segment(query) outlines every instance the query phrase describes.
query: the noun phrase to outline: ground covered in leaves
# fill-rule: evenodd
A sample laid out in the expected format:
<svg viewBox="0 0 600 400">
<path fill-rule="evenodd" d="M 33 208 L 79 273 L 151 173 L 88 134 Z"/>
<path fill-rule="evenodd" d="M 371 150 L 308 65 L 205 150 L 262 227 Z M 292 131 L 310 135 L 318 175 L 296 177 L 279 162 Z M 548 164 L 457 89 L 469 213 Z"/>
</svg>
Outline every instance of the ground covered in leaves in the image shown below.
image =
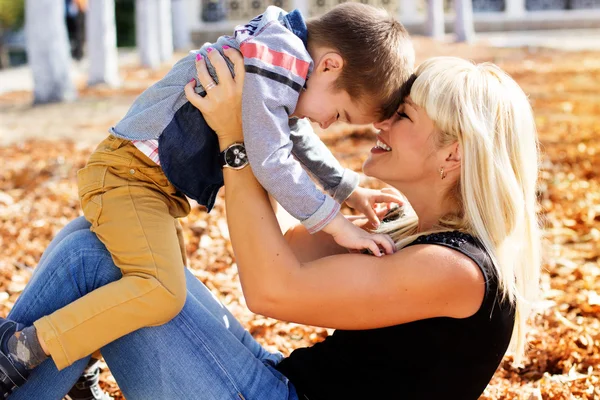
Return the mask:
<svg viewBox="0 0 600 400">
<path fill-rule="evenodd" d="M 599 185 L 600 157 L 600 57 L 598 53 L 564 53 L 557 51 L 524 49 L 504 50 L 439 45 L 420 40 L 416 43 L 420 58 L 442 54 L 458 54 L 480 61 L 489 60 L 497 63 L 513 76 L 530 96 L 535 112 L 542 146 L 543 160 L 540 188 L 540 208 L 545 234 L 543 296 L 529 336 L 531 347 L 522 366 L 512 366 L 510 355 L 506 357 L 481 399 L 600 399 L 600 189 Z M 39 129 L 39 136 L 51 140 L 19 140 L 0 148 L 0 294 L 0 316 L 6 315 L 25 286 L 42 253 L 54 235 L 68 222 L 80 214 L 76 191 L 75 173 L 85 162 L 92 148 L 83 135 L 102 137 L 108 126 L 120 117 L 133 97 L 151 81 L 161 76 L 164 71 L 152 73 L 131 67 L 122 71 L 128 83 L 123 89 L 83 89 L 80 101 L 74 104 L 29 108 L 30 93 L 22 92 L 0 95 L 0 132 L 25 137 Z M 270 349 L 288 353 L 295 348 L 322 340 L 327 334 L 327 330 L 280 322 L 252 314 L 247 310 L 242 297 L 224 215 L 223 201 L 219 201 L 210 216 L 197 206 L 183 222 L 190 268 L 232 311 L 259 341 Z M 344 164 L 358 171 L 374 141 L 373 132 L 368 129 L 350 130 L 339 129 L 324 134 L 325 141 Z M 106 368 L 103 373 L 102 385 L 116 398 L 122 398 L 115 382 Z M 378 182 L 366 179 L 366 184 L 377 187 Z M 70 139 L 62 139 L 68 130 L 73 132 Z"/>
</svg>

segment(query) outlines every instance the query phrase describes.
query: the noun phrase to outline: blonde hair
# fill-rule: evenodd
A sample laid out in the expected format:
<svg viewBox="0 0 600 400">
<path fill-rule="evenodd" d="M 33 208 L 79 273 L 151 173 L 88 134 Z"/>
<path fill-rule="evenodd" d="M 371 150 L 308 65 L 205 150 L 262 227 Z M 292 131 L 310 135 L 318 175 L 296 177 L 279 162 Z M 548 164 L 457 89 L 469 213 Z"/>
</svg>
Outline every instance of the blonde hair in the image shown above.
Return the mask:
<svg viewBox="0 0 600 400">
<path fill-rule="evenodd" d="M 536 189 L 538 170 L 538 142 L 532 110 L 525 94 L 512 78 L 492 63 L 474 64 L 462 59 L 451 57 L 436 57 L 426 61 L 417 68 L 411 87 L 406 89 L 414 103 L 424 109 L 440 132 L 436 144 L 439 148 L 458 142 L 462 152 L 460 178 L 448 195 L 455 197 L 462 209 L 460 215 L 446 215 L 431 232 L 418 232 L 418 218 L 410 209 L 402 219 L 382 225 L 381 231 L 391 234 L 400 249 L 420 235 L 443 231 L 458 230 L 469 233 L 478 238 L 485 247 L 493 262 L 503 298 L 511 301 L 516 307 L 515 323 L 510 348 L 514 353 L 515 361 L 520 362 L 525 346 L 525 333 L 532 302 L 537 298 L 539 286 L 540 254 L 540 238 L 536 209 Z"/>
</svg>

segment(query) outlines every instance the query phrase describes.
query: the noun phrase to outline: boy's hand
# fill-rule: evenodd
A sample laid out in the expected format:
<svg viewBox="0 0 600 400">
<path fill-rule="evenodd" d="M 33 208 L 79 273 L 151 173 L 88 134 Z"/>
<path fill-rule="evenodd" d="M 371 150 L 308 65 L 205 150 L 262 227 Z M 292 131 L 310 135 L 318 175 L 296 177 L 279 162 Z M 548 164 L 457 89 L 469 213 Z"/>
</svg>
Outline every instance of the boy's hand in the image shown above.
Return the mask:
<svg viewBox="0 0 600 400">
<path fill-rule="evenodd" d="M 335 218 L 323 228 L 323 231 L 331 235 L 334 239 L 336 243 L 345 248 L 355 250 L 369 249 L 374 255 L 378 256 L 382 255 L 380 248 L 384 250 L 386 255 L 395 253 L 395 245 L 393 241 L 388 235 L 382 234 L 372 234 L 361 229 L 348 220 L 339 212 Z"/>
<path fill-rule="evenodd" d="M 403 200 L 398 191 L 394 189 L 388 188 L 377 190 L 364 188 L 359 186 L 354 191 L 345 201 L 347 205 L 355 210 L 364 214 L 368 219 L 372 226 L 376 228 L 380 225 L 380 221 L 377 215 L 376 204 L 381 203 L 387 203 L 388 205 L 391 203 L 403 204 Z"/>
</svg>

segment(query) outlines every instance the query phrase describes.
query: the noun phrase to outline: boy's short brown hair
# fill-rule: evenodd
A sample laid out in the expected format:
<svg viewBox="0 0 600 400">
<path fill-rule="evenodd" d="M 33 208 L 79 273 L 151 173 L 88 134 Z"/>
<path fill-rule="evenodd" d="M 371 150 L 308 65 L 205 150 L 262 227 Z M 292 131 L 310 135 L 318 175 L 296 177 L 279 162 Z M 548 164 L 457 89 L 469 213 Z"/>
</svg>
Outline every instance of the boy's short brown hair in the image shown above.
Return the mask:
<svg viewBox="0 0 600 400">
<path fill-rule="evenodd" d="M 320 17 L 307 21 L 309 49 L 314 46 L 331 48 L 339 53 L 345 62 L 340 75 L 335 84 L 336 89 L 344 90 L 357 102 L 372 103 L 379 119 L 385 119 L 392 115 L 400 103 L 400 88 L 413 72 L 414 60 L 414 49 L 408 33 L 400 22 L 395 19 L 384 10 L 358 3 L 342 3 Z"/>
</svg>

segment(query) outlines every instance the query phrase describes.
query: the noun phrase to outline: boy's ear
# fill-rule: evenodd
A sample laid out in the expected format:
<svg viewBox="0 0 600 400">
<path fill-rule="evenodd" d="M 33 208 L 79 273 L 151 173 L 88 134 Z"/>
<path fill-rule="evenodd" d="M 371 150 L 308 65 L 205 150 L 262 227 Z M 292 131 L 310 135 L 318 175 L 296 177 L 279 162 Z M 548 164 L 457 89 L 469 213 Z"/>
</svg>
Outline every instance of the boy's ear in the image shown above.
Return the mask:
<svg viewBox="0 0 600 400">
<path fill-rule="evenodd" d="M 322 73 L 328 73 L 332 74 L 336 78 L 342 70 L 344 65 L 344 61 L 340 54 L 336 52 L 328 52 L 323 55 L 319 61 L 319 63 L 317 66 L 317 70 Z"/>
</svg>

